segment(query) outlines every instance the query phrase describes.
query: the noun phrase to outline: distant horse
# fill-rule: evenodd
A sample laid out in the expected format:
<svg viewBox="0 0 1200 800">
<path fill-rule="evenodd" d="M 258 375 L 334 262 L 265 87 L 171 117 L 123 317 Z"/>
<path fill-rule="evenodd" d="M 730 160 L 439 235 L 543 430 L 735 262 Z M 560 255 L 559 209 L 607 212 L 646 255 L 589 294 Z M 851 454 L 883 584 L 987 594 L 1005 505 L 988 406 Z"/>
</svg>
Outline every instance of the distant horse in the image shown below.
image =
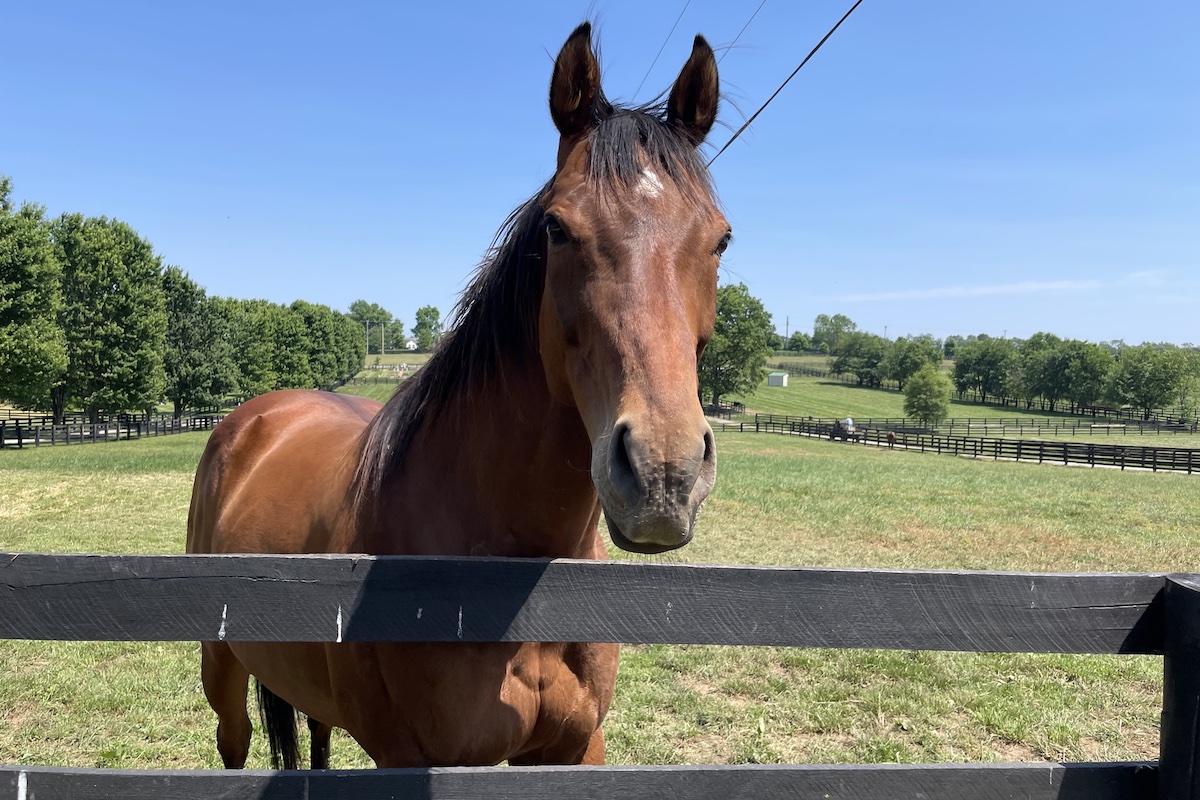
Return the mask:
<svg viewBox="0 0 1200 800">
<path fill-rule="evenodd" d="M 714 438 L 698 401 L 697 363 L 713 331 L 719 261 L 731 238 L 698 150 L 714 123 L 720 94 L 714 53 L 700 36 L 663 106 L 615 107 L 603 93 L 588 23 L 569 36 L 554 65 L 549 95 L 551 117 L 560 134 L 556 172 L 547 184 L 509 216 L 456 310 L 456 323 L 427 364 L 403 383 L 385 406 L 365 399 L 308 391 L 273 392 L 245 403 L 216 428 L 199 465 L 189 515 L 188 553 L 308 553 L 607 558 L 597 526 L 603 509 L 612 541 L 623 550 L 654 554 L 689 543 L 698 511 L 716 481 Z M 226 768 L 244 767 L 252 732 L 246 706 L 249 676 L 257 678 L 276 764 L 297 766 L 295 709 L 309 716 L 313 768 L 327 768 L 331 725 L 347 730 L 380 767 L 604 762 L 603 719 L 611 704 L 619 647 L 581 643 L 274 643 L 205 642 L 202 657 L 203 688 L 218 717 L 217 746 Z"/>
</svg>

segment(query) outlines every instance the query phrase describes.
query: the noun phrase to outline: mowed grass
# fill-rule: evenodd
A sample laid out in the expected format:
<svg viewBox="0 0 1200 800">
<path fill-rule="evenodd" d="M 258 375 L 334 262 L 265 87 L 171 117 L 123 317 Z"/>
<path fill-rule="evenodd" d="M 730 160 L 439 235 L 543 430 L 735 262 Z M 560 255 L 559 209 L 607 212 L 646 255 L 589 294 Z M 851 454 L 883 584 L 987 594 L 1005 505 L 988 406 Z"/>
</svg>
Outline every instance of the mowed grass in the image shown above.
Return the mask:
<svg viewBox="0 0 1200 800">
<path fill-rule="evenodd" d="M 1162 661 L 1156 658 L 1010 655 L 760 648 L 644 646 L 625 648 L 616 699 L 606 726 L 612 763 L 877 762 L 1138 759 L 1156 756 Z M 693 545 L 655 560 L 723 563 L 1040 570 L 1194 570 L 1200 500 L 1191 479 L 1184 476 L 971 461 L 770 435 L 720 434 L 720 476 Z M 0 762 L 89 766 L 172 768 L 220 766 L 212 739 L 216 723 L 199 686 L 199 646 L 192 643 L 0 643 Z M 206 435 L 187 435 L 95 446 L 0 452 L 0 549 L 67 552 L 182 552 L 192 475 Z M 347 768 L 371 763 L 352 741 L 340 735 L 334 743 L 333 765 Z M 251 766 L 268 766 L 261 740 L 256 735 Z"/>
</svg>

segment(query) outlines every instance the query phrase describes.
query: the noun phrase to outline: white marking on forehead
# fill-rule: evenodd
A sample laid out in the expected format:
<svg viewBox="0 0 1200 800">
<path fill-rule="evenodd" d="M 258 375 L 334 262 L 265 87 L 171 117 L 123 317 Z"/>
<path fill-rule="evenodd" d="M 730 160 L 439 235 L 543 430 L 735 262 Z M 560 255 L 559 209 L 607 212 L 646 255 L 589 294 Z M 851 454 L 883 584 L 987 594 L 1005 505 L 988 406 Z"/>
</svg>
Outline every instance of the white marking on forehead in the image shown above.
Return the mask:
<svg viewBox="0 0 1200 800">
<path fill-rule="evenodd" d="M 637 190 L 642 194 L 651 198 L 656 197 L 662 193 L 663 189 L 663 184 L 656 174 L 651 169 L 643 169 L 637 185 Z"/>
</svg>

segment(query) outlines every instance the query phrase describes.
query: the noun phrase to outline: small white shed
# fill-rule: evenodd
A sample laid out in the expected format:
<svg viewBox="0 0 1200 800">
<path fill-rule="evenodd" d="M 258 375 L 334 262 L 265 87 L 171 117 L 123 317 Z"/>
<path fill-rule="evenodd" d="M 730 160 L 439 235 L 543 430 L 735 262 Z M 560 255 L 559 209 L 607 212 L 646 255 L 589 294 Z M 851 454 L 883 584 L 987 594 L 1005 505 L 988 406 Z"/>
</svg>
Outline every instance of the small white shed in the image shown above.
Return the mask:
<svg viewBox="0 0 1200 800">
<path fill-rule="evenodd" d="M 770 372 L 768 375 L 768 386 L 772 386 L 787 387 L 788 383 L 788 373 L 784 372 Z"/>
</svg>

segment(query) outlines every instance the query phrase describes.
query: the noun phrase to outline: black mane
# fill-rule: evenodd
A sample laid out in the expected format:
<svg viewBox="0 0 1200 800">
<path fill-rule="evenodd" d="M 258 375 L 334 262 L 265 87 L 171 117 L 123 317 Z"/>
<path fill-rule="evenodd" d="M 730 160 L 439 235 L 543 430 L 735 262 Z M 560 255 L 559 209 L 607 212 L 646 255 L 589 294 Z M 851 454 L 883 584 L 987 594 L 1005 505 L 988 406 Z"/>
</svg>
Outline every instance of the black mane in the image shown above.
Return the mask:
<svg viewBox="0 0 1200 800">
<path fill-rule="evenodd" d="M 543 284 L 546 237 L 541 200 L 550 182 L 508 216 L 453 312 L 451 328 L 425 366 L 399 388 L 362 434 L 359 461 L 350 490 L 357 510 L 370 512 L 387 479 L 402 469 L 418 429 L 457 396 L 500 380 L 504 364 L 523 365 L 538 357 L 538 321 Z M 593 125 L 589 133 L 590 178 L 600 191 L 613 193 L 636 184 L 647 165 L 653 166 L 683 190 L 684 196 L 697 200 L 713 197 L 709 170 L 685 132 L 669 123 L 662 99 L 636 108 L 613 105 L 601 93 L 593 107 Z"/>
</svg>

